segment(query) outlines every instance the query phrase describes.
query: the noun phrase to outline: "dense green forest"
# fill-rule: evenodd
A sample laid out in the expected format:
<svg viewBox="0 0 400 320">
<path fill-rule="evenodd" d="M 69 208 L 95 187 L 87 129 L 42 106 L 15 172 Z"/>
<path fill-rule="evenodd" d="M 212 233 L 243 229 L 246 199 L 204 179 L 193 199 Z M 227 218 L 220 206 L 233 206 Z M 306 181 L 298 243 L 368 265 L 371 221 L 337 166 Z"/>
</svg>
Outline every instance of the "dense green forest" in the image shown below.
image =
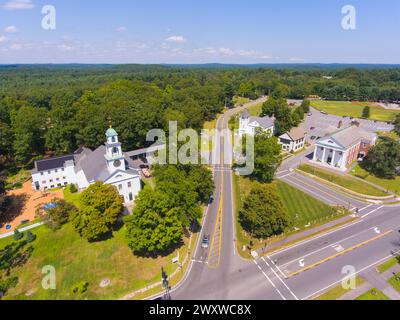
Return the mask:
<svg viewBox="0 0 400 320">
<path fill-rule="evenodd" d="M 208 66 L 114 65 L 82 65 L 44 66 L 0 66 L 0 170 L 8 165 L 30 166 L 33 160 L 42 157 L 45 152 L 49 154 L 62 154 L 74 151 L 80 144 L 94 149 L 103 142 L 105 129 L 111 121 L 114 127 L 118 131 L 126 150 L 146 146 L 145 138 L 148 130 L 154 128 L 167 128 L 168 120 L 178 120 L 180 128 L 190 127 L 198 130 L 202 128 L 204 122 L 211 119 L 227 105 L 231 105 L 233 96 L 238 95 L 253 99 L 275 90 L 285 97 L 300 99 L 313 93 L 327 99 L 339 100 L 348 99 L 371 100 L 400 100 L 400 68 L 311 68 L 272 67 Z"/>
</svg>

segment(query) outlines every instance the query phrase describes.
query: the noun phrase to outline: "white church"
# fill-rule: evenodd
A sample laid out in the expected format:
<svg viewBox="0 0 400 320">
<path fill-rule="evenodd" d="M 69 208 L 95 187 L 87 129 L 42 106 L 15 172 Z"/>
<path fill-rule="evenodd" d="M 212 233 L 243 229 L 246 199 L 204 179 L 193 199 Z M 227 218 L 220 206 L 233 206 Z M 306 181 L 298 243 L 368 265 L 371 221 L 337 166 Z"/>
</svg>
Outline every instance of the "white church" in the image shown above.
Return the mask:
<svg viewBox="0 0 400 320">
<path fill-rule="evenodd" d="M 138 169 L 134 167 L 134 161 L 122 152 L 121 144 L 118 139 L 118 134 L 113 128 L 109 128 L 106 133 L 106 143 L 93 151 L 87 148 L 81 147 L 74 154 L 42 160 L 35 162 L 35 168 L 32 172 L 32 184 L 34 189 L 43 191 L 66 186 L 70 184 L 75 184 L 81 192 L 97 181 L 101 181 L 116 187 L 120 195 L 123 197 L 125 205 L 130 205 L 134 203 L 135 198 L 141 189 L 141 181 Z"/>
</svg>

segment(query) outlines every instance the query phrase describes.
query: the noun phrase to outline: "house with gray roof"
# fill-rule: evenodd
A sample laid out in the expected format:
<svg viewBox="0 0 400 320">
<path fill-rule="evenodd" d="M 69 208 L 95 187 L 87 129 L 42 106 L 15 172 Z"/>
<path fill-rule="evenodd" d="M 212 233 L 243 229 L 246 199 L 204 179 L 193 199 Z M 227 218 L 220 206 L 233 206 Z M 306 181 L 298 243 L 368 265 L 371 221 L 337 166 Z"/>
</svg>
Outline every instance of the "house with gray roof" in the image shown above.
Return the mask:
<svg viewBox="0 0 400 320">
<path fill-rule="evenodd" d="M 34 190 L 47 190 L 66 186 L 70 184 L 75 184 L 81 192 L 92 184 L 98 181 L 115 186 L 118 191 L 123 198 L 126 205 L 133 204 L 135 198 L 141 189 L 141 184 L 140 175 L 138 169 L 134 167 L 132 159 L 123 153 L 121 145 L 118 139 L 118 134 L 113 128 L 109 128 L 106 133 L 106 143 L 93 151 L 87 148 L 82 147 L 70 155 L 41 160 L 35 162 L 35 167 L 32 171 L 32 182 Z"/>
<path fill-rule="evenodd" d="M 368 153 L 371 148 L 375 145 L 378 137 L 376 133 L 367 132 L 355 125 L 353 125 L 339 130 L 318 140 L 315 144 L 313 159 L 313 162 L 329 166 L 343 171 L 355 161 L 362 161 Z"/>
<path fill-rule="evenodd" d="M 239 136 L 241 137 L 245 135 L 249 135 L 254 136 L 258 130 L 267 133 L 272 137 L 275 133 L 275 118 L 266 116 L 264 117 L 250 117 L 248 112 L 246 109 L 241 115 L 239 123 Z"/>
<path fill-rule="evenodd" d="M 279 137 L 279 144 L 282 145 L 282 149 L 287 152 L 296 152 L 304 148 L 305 144 L 305 139 L 306 133 L 302 126 L 298 126 L 300 127 L 293 128 L 288 132 L 287 132 Z"/>
</svg>

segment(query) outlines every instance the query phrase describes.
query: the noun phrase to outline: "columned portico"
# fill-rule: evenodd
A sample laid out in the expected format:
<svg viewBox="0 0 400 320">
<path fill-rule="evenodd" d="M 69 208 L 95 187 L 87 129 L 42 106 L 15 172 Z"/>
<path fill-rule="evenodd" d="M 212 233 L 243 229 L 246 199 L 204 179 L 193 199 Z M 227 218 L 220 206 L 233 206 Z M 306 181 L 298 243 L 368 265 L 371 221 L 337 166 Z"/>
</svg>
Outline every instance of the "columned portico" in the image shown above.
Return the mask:
<svg viewBox="0 0 400 320">
<path fill-rule="evenodd" d="M 316 145 L 313 157 L 313 161 L 319 163 L 328 165 L 335 168 L 339 168 L 343 170 L 345 169 L 345 163 L 346 165 L 345 156 L 345 152 L 342 150 L 335 148 L 325 146 L 317 145 Z"/>
</svg>

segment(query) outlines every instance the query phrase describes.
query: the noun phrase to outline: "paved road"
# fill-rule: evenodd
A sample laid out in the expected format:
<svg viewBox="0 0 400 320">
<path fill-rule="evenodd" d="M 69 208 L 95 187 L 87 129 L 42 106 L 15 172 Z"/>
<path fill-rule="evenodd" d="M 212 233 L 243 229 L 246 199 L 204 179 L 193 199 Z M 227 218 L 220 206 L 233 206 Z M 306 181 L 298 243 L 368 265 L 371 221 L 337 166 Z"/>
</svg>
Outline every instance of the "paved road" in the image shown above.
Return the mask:
<svg viewBox="0 0 400 320">
<path fill-rule="evenodd" d="M 211 235 L 211 246 L 207 249 L 201 248 L 201 241 L 196 245 L 193 260 L 190 265 L 188 275 L 180 284 L 171 291 L 171 298 L 175 300 L 214 300 L 218 299 L 249 300 L 286 300 L 309 299 L 340 283 L 346 274 L 342 272 L 344 267 L 351 266 L 358 272 L 363 272 L 382 262 L 390 257 L 393 250 L 398 250 L 400 245 L 398 230 L 400 226 L 400 212 L 399 207 L 382 206 L 358 201 L 336 192 L 310 179 L 294 174 L 281 174 L 281 179 L 294 186 L 331 205 L 340 205 L 347 206 L 351 209 L 359 208 L 358 219 L 349 224 L 276 252 L 268 256 L 250 261 L 242 260 L 236 251 L 232 182 L 232 172 L 224 168 L 215 172 L 216 191 L 214 203 L 209 209 L 205 218 L 200 239 L 205 235 Z M 225 128 L 230 116 L 250 105 L 229 111 L 218 120 L 217 128 Z M 224 144 L 231 141 L 226 137 L 222 137 L 215 153 L 227 156 L 221 151 Z"/>
</svg>

